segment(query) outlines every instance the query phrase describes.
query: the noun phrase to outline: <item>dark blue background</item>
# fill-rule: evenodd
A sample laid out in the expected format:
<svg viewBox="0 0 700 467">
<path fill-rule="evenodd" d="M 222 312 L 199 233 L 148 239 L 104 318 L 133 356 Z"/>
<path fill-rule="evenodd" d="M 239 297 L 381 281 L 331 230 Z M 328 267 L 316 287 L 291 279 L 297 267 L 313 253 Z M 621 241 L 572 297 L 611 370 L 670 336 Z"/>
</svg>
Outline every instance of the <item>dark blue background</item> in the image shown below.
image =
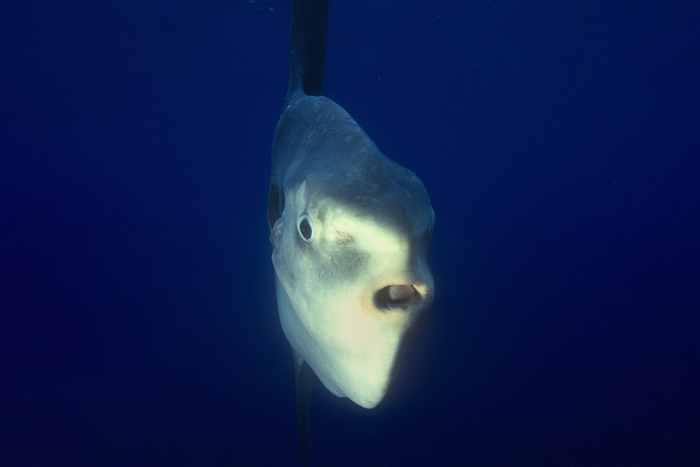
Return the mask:
<svg viewBox="0 0 700 467">
<path fill-rule="evenodd" d="M 346 466 L 447 465 L 543 465 L 594 466 L 700 465 L 700 8 L 696 2 L 529 2 L 518 0 L 357 1 L 331 3 L 325 94 L 346 108 L 388 156 L 418 173 L 429 191 L 437 218 L 430 256 L 438 290 L 430 318 L 407 354 L 397 380 L 382 405 L 368 412 L 317 387 L 312 408 L 312 465 Z M 4 7 L 0 21 L 0 452 L 2 465 L 128 466 L 133 465 L 300 465 L 291 356 L 277 317 L 265 211 L 272 134 L 287 90 L 289 0 L 65 2 L 30 0 Z"/>
</svg>

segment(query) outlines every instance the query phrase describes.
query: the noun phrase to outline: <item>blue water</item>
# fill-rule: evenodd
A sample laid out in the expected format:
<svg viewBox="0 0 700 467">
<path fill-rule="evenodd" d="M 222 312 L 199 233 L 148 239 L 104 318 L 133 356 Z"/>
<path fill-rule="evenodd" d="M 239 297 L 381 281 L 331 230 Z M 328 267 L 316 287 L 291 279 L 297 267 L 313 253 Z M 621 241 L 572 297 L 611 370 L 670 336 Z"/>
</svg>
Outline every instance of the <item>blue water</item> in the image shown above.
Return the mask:
<svg viewBox="0 0 700 467">
<path fill-rule="evenodd" d="M 427 188 L 438 220 L 429 255 L 438 290 L 430 317 L 406 355 L 397 380 L 382 404 L 369 412 L 316 387 L 312 409 L 312 466 L 700 465 L 700 28 L 697 2 L 527 2 L 519 0 L 331 1 L 324 93 L 347 109 L 387 155 L 418 174 Z M 64 2 L 28 0 L 4 8 L 0 20 L 0 457 L 5 466 L 300 465 L 291 352 L 278 323 L 265 210 L 272 134 L 287 90 L 289 0 Z"/>
</svg>

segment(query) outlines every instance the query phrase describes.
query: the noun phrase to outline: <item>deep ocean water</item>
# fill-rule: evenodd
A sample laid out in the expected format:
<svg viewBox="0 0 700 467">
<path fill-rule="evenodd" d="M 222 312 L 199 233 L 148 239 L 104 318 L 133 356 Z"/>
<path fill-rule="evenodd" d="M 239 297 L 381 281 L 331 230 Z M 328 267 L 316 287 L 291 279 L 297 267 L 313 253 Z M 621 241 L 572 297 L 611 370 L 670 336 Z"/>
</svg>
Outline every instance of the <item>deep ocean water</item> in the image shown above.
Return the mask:
<svg viewBox="0 0 700 467">
<path fill-rule="evenodd" d="M 331 1 L 324 93 L 348 110 L 385 154 L 418 174 L 429 192 L 437 220 L 430 253 L 437 294 L 429 319 L 405 356 L 400 373 L 384 402 L 369 412 L 316 386 L 312 411 L 312 466 L 463 466 L 532 465 L 581 466 L 700 465 L 700 28 L 700 5 L 693 2 L 527 2 L 519 0 Z M 287 91 L 290 0 L 63 2 L 29 0 L 4 8 L 0 23 L 0 457 L 6 466 L 265 465 L 300 466 L 291 354 L 277 317 L 266 210 L 272 134 Z"/>
</svg>

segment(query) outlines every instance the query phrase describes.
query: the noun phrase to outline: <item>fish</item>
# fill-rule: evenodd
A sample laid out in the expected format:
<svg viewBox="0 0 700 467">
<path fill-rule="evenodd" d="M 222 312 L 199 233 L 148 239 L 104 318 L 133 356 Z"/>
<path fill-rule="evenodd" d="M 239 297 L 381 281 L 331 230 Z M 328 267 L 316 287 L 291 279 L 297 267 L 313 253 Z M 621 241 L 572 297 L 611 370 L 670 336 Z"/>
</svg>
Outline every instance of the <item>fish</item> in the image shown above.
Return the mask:
<svg viewBox="0 0 700 467">
<path fill-rule="evenodd" d="M 292 349 L 296 381 L 298 422 L 303 463 L 307 466 L 310 449 L 310 406 L 313 387 L 317 378 L 335 396 L 348 398 L 367 410 L 378 405 L 385 396 L 397 372 L 404 350 L 424 323 L 434 297 L 434 280 L 426 257 L 435 224 L 435 216 L 427 191 L 417 175 L 385 156 L 351 116 L 340 105 L 321 95 L 324 71 L 329 0 L 294 0 L 292 10 L 289 83 L 284 107 L 274 132 L 267 212 L 275 277 L 277 304 L 281 326 Z"/>
</svg>

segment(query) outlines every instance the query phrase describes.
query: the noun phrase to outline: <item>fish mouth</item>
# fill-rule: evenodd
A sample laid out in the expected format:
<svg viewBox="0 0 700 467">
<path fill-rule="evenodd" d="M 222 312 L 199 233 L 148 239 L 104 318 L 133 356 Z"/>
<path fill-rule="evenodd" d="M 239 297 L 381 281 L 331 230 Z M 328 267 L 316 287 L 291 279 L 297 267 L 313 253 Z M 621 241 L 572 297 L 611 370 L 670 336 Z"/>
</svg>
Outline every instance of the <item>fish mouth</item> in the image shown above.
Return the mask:
<svg viewBox="0 0 700 467">
<path fill-rule="evenodd" d="M 386 286 L 380 289 L 375 293 L 374 298 L 375 304 L 377 308 L 385 310 L 399 308 L 406 310 L 409 308 L 422 308 L 421 304 L 429 303 L 429 289 L 427 285 L 419 284 L 404 284 L 400 285 L 392 285 Z"/>
</svg>

